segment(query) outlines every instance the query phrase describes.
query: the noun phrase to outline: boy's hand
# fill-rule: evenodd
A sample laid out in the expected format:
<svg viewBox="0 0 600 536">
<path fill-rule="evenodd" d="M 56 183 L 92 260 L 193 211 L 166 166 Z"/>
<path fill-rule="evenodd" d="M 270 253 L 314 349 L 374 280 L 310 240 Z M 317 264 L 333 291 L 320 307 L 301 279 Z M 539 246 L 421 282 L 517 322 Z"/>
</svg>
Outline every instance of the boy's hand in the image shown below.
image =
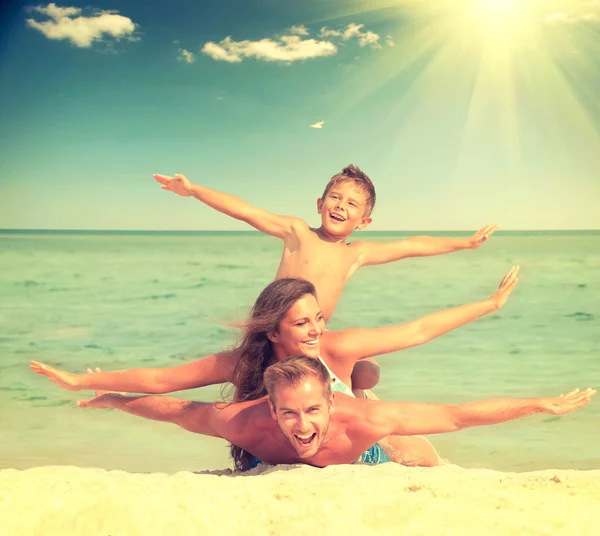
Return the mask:
<svg viewBox="0 0 600 536">
<path fill-rule="evenodd" d="M 486 242 L 493 232 L 498 229 L 498 224 L 491 224 L 483 227 L 473 235 L 467 239 L 467 249 L 475 249 L 479 248 L 482 244 Z"/>
<path fill-rule="evenodd" d="M 562 415 L 579 408 L 584 407 L 590 403 L 591 399 L 596 393 L 598 391 L 588 388 L 583 391 L 576 389 L 570 392 L 565 395 L 561 395 L 556 398 L 543 399 L 542 405 L 543 407 L 543 412 L 554 415 Z"/>
<path fill-rule="evenodd" d="M 80 390 L 79 382 L 77 377 L 78 375 L 59 370 L 39 362 L 31 361 L 30 364 L 30 368 L 37 374 L 48 376 L 48 379 L 65 389 L 73 391 Z"/>
<path fill-rule="evenodd" d="M 187 197 L 192 195 L 190 190 L 192 185 L 188 179 L 184 175 L 178 174 L 173 177 L 157 174 L 152 175 L 158 183 L 162 184 L 161 189 L 171 191 L 178 195 Z"/>
<path fill-rule="evenodd" d="M 500 309 L 507 300 L 509 296 L 516 286 L 518 282 L 517 276 L 519 271 L 519 266 L 514 266 L 504 277 L 501 282 L 498 290 L 490 298 L 494 305 L 495 309 Z"/>
</svg>

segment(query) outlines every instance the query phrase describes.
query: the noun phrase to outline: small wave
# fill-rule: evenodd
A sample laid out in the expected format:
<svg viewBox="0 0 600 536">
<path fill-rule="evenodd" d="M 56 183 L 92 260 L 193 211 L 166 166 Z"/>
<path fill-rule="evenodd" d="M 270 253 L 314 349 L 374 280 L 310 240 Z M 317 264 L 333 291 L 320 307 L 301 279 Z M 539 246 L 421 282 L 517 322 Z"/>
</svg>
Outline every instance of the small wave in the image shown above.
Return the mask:
<svg viewBox="0 0 600 536">
<path fill-rule="evenodd" d="M 40 283 L 34 280 L 24 280 L 26 281 L 16 282 L 15 285 L 25 287 L 30 287 L 42 285 L 42 283 Z"/>
<path fill-rule="evenodd" d="M 20 399 L 18 400 L 28 402 L 32 401 L 47 400 L 48 398 L 44 396 L 31 396 L 29 397 Z"/>
<path fill-rule="evenodd" d="M 516 355 L 521 353 L 521 350 L 517 348 L 516 348 L 509 351 L 509 354 Z"/>
<path fill-rule="evenodd" d="M 82 347 L 90 349 L 99 350 L 109 355 L 114 355 L 114 351 L 112 348 L 99 345 L 95 343 L 92 343 L 85 345 Z"/>
<path fill-rule="evenodd" d="M 14 392 L 19 391 L 26 391 L 27 389 L 23 387 L 18 387 L 4 386 L 0 386 L 0 391 Z"/>
<path fill-rule="evenodd" d="M 55 336 L 64 337 L 76 337 L 86 335 L 91 331 L 90 328 L 82 327 L 69 327 L 65 328 L 60 328 L 56 330 L 49 332 L 51 334 Z"/>
<path fill-rule="evenodd" d="M 34 404 L 31 406 L 36 407 L 57 407 L 72 403 L 74 401 L 70 400 L 66 400 L 62 400 L 52 401 L 52 402 L 45 404 Z"/>
<path fill-rule="evenodd" d="M 201 266 L 202 264 L 201 262 L 191 261 L 190 261 L 185 264 L 189 265 L 196 266 Z"/>
<path fill-rule="evenodd" d="M 63 292 L 67 291 L 80 290 L 80 287 L 70 287 L 72 288 L 66 287 L 53 287 L 49 289 L 48 288 L 49 292 Z"/>
<path fill-rule="evenodd" d="M 141 299 L 151 299 L 153 300 L 166 299 L 174 298 L 178 295 L 175 293 L 166 293 L 168 294 L 152 295 Z"/>
<path fill-rule="evenodd" d="M 248 267 L 247 265 L 229 264 L 219 264 L 214 268 L 221 269 L 244 269 Z"/>
<path fill-rule="evenodd" d="M 186 354 L 173 354 L 169 356 L 169 359 L 173 359 L 177 360 L 184 361 L 190 360 L 190 356 Z"/>
<path fill-rule="evenodd" d="M 577 311 L 577 312 L 571 314 L 565 315 L 565 317 L 570 318 L 574 318 L 578 321 L 585 321 L 592 320 L 594 319 L 594 315 L 590 313 Z"/>
<path fill-rule="evenodd" d="M 586 288 L 587 286 L 587 284 L 578 284 L 577 287 L 580 288 Z"/>
</svg>

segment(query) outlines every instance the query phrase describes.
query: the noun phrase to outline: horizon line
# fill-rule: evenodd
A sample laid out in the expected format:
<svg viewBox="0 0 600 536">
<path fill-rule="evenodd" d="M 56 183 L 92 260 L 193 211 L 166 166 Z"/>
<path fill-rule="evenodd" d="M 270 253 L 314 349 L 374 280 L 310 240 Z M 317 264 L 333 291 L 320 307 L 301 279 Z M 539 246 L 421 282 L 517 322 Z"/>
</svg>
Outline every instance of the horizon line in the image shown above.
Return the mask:
<svg viewBox="0 0 600 536">
<path fill-rule="evenodd" d="M 125 233 L 129 232 L 136 233 L 208 233 L 212 232 L 221 233 L 247 233 L 266 234 L 255 229 L 236 230 L 234 229 L 91 229 L 81 228 L 75 229 L 71 228 L 67 229 L 45 228 L 0 228 L 0 233 L 23 232 L 79 232 L 108 233 L 112 232 Z M 395 229 L 367 230 L 357 231 L 361 233 L 387 233 L 398 232 L 402 233 L 415 232 L 467 232 L 474 233 L 478 231 L 471 229 Z M 546 228 L 542 229 L 499 229 L 493 234 L 505 232 L 562 232 L 585 231 L 600 231 L 600 228 L 571 228 L 555 229 Z"/>
</svg>

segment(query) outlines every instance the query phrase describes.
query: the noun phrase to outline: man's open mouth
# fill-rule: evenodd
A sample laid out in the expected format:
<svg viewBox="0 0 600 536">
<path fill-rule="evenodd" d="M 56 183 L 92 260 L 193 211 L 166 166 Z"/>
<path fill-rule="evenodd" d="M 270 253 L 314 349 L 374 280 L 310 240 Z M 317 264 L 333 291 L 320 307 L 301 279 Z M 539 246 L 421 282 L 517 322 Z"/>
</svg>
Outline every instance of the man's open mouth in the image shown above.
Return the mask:
<svg viewBox="0 0 600 536">
<path fill-rule="evenodd" d="M 341 216 L 337 214 L 331 213 L 330 214 L 330 218 L 334 220 L 334 221 L 343 222 L 346 220 Z"/>
<path fill-rule="evenodd" d="M 295 439 L 303 446 L 309 446 L 315 438 L 316 437 L 316 433 L 315 433 L 305 436 L 301 436 L 294 434 Z"/>
</svg>

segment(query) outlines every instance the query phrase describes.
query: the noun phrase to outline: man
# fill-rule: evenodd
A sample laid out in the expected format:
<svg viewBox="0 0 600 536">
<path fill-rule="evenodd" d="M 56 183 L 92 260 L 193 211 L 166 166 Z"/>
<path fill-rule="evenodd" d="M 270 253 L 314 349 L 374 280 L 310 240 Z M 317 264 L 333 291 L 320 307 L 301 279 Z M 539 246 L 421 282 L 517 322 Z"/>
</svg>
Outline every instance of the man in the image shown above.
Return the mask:
<svg viewBox="0 0 600 536">
<path fill-rule="evenodd" d="M 265 371 L 264 382 L 269 396 L 257 400 L 238 403 L 202 403 L 155 396 L 130 397 L 112 393 L 101 393 L 92 400 L 78 402 L 79 407 L 114 408 L 149 419 L 173 423 L 193 432 L 223 438 L 269 464 L 304 463 L 320 467 L 336 464 L 349 464 L 360 460 L 378 463 L 389 460 L 377 445 L 377 441 L 388 436 L 432 434 L 456 431 L 467 427 L 496 424 L 538 413 L 561 415 L 587 405 L 596 391 L 589 388 L 581 392 L 577 390 L 555 398 L 509 399 L 491 399 L 455 405 L 378 401 L 352 398 L 343 394 L 331 392 L 331 382 L 328 372 L 319 360 L 304 356 L 293 356 L 271 366 Z"/>
</svg>

